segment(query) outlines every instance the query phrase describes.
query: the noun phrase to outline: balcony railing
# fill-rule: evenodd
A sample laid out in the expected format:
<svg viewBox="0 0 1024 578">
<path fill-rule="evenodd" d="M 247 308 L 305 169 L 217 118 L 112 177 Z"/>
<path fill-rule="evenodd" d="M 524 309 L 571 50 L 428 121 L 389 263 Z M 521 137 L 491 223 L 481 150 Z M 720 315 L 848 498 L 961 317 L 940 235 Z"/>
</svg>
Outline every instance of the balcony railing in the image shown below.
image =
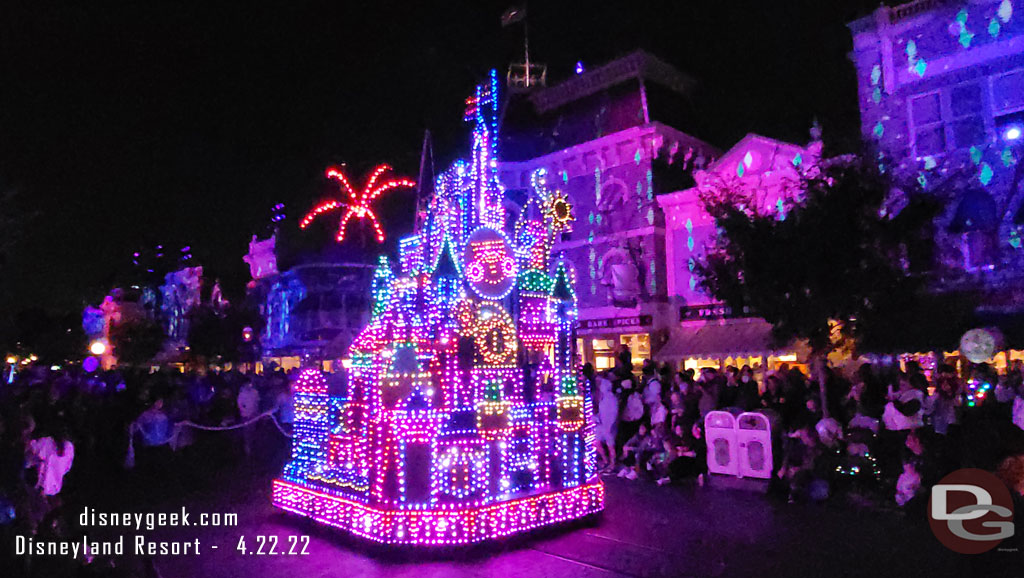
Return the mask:
<svg viewBox="0 0 1024 578">
<path fill-rule="evenodd" d="M 916 1 L 894 7 L 889 9 L 889 20 L 890 24 L 895 24 L 901 21 L 950 3 L 950 0 L 918 0 Z"/>
</svg>

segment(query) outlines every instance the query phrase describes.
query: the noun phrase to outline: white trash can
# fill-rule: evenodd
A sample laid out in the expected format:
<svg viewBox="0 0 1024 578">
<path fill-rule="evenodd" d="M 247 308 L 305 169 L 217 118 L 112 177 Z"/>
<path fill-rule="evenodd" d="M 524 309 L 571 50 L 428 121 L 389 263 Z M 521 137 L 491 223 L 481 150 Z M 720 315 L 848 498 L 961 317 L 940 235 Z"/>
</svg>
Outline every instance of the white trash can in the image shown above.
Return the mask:
<svg viewBox="0 0 1024 578">
<path fill-rule="evenodd" d="M 737 459 L 737 438 L 736 421 L 731 413 L 724 411 L 711 411 L 705 417 L 705 437 L 707 445 L 707 460 L 708 472 L 716 474 L 739 475 L 739 465 Z"/>
</svg>

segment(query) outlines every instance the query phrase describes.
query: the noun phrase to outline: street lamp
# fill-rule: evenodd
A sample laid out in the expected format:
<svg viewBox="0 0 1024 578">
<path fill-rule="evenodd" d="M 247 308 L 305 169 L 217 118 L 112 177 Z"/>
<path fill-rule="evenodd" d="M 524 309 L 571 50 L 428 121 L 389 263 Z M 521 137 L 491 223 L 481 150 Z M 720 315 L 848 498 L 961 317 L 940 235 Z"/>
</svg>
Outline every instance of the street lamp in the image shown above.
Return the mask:
<svg viewBox="0 0 1024 578">
<path fill-rule="evenodd" d="M 1004 144 L 1019 147 L 1024 141 L 1024 111 L 1014 113 L 997 117 L 993 119 L 998 137 Z"/>
<path fill-rule="evenodd" d="M 107 352 L 107 347 L 105 343 L 101 340 L 97 340 L 90 343 L 89 351 L 94 355 L 100 356 Z"/>
</svg>

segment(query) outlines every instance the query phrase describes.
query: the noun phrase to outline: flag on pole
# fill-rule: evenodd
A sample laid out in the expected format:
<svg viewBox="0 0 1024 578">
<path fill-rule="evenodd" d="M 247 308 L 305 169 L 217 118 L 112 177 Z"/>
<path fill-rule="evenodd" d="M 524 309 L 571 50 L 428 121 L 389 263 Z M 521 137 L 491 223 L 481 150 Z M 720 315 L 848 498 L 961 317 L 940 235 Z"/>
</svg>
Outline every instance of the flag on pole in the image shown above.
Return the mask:
<svg viewBox="0 0 1024 578">
<path fill-rule="evenodd" d="M 419 234 L 425 226 L 429 226 L 427 220 L 430 215 L 428 210 L 431 199 L 434 193 L 434 183 L 435 177 L 431 135 L 429 130 L 425 130 L 417 185 L 417 204 L 414 225 L 414 233 Z M 427 236 L 431 233 L 428 229 Z"/>
<path fill-rule="evenodd" d="M 506 10 L 501 16 L 501 24 L 503 28 L 512 24 L 517 23 L 525 19 L 526 15 L 526 8 L 524 4 L 523 6 L 513 6 Z"/>
</svg>

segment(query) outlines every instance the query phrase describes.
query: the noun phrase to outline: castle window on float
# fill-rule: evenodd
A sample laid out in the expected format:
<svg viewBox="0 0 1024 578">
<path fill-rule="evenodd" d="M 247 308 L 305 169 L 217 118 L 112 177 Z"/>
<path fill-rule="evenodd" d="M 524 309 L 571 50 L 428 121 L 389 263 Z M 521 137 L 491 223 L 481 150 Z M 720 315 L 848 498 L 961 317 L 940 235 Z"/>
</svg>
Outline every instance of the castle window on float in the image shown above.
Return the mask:
<svg viewBox="0 0 1024 578">
<path fill-rule="evenodd" d="M 471 161 L 458 161 L 437 179 L 425 223 L 415 236 L 401 241 L 398 272 L 383 257 L 373 280 L 371 321 L 352 344 L 349 385 L 343 396 L 329 395 L 324 376 L 316 369 L 303 369 L 294 382 L 295 424 L 292 458 L 272 487 L 274 505 L 373 541 L 406 545 L 459 545 L 501 537 L 594 514 L 603 508 L 604 491 L 597 475 L 589 387 L 580 387 L 575 334 L 577 303 L 573 271 L 551 249 L 556 238 L 572 226 L 572 208 L 562 193 L 549 189 L 543 169 L 534 173 L 531 198 L 512 228 L 507 226 L 497 174 L 497 80 L 495 71 L 467 102 L 466 120 L 474 127 Z"/>
</svg>

